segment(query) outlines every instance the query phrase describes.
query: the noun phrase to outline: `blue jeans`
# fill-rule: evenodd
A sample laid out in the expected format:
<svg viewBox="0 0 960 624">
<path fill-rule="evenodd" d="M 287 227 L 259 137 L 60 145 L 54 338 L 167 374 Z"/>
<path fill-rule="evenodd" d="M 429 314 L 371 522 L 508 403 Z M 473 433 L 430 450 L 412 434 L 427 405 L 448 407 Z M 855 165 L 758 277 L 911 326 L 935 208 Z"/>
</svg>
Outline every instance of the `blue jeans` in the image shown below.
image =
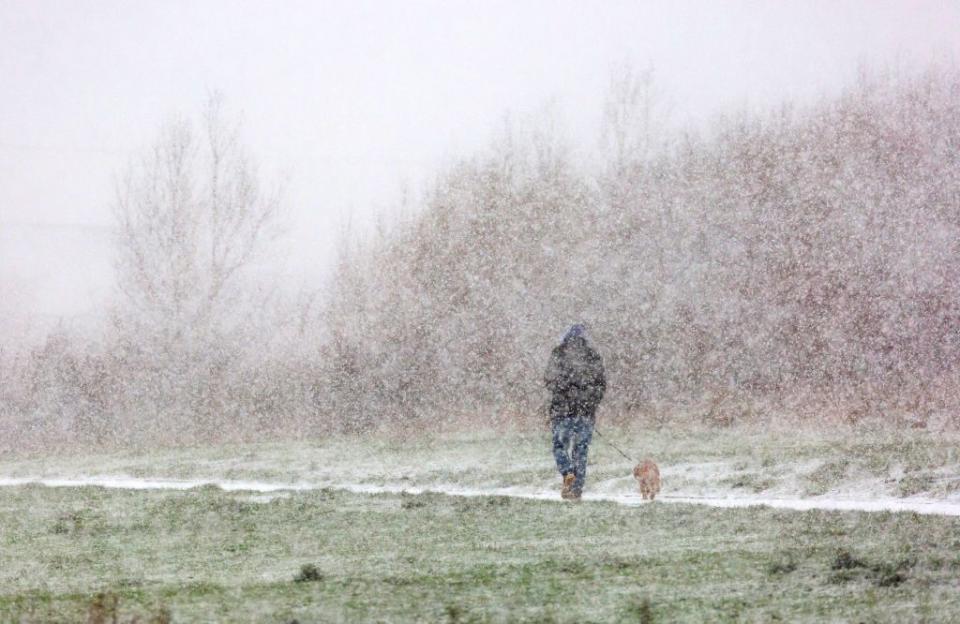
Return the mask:
<svg viewBox="0 0 960 624">
<path fill-rule="evenodd" d="M 565 417 L 554 420 L 552 425 L 553 435 L 553 452 L 556 462 L 557 468 L 561 475 L 572 473 L 576 476 L 573 487 L 574 492 L 578 493 L 582 492 L 586 475 L 586 471 L 588 447 L 592 438 L 594 426 L 593 420 L 580 417 Z"/>
</svg>

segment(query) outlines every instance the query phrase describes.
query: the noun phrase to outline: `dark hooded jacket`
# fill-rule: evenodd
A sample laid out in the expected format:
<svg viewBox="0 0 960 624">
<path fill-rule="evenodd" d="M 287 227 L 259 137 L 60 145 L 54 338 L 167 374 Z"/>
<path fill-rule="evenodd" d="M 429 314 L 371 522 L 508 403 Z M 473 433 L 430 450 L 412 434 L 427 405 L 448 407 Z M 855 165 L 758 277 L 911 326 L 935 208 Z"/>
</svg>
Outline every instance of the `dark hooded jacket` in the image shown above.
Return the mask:
<svg viewBox="0 0 960 624">
<path fill-rule="evenodd" d="M 567 337 L 560 345 L 553 349 L 544 377 L 545 386 L 553 393 L 550 408 L 551 420 L 568 417 L 579 417 L 592 419 L 605 391 L 605 379 L 603 361 L 598 352 L 591 347 L 583 336 Z"/>
</svg>

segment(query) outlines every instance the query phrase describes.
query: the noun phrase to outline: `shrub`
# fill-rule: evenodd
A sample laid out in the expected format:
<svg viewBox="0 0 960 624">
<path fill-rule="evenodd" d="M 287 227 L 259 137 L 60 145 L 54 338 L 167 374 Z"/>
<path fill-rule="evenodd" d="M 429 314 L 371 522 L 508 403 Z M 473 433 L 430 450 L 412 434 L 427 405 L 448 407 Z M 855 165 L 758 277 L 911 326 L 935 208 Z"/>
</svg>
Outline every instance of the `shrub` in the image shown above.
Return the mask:
<svg viewBox="0 0 960 624">
<path fill-rule="evenodd" d="M 318 582 L 324 580 L 324 576 L 314 564 L 305 564 L 301 566 L 299 574 L 294 579 L 295 582 Z"/>
</svg>

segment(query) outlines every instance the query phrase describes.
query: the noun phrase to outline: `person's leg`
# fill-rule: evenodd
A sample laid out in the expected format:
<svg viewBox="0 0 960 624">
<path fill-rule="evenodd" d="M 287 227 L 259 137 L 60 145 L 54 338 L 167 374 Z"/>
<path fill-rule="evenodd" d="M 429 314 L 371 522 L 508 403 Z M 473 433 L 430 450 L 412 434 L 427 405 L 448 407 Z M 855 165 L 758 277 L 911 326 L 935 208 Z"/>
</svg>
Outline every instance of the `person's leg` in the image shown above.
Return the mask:
<svg viewBox="0 0 960 624">
<path fill-rule="evenodd" d="M 589 445 L 592 439 L 593 427 L 594 423 L 591 419 L 577 418 L 573 434 L 572 462 L 575 478 L 573 489 L 578 496 L 581 493 L 585 482 L 588 450 Z"/>
<path fill-rule="evenodd" d="M 561 476 L 574 472 L 574 468 L 567 451 L 570 441 L 572 433 L 572 425 L 573 419 L 565 418 L 558 418 L 554 420 L 552 427 L 553 431 L 553 453 L 555 458 L 557 469 Z"/>
</svg>

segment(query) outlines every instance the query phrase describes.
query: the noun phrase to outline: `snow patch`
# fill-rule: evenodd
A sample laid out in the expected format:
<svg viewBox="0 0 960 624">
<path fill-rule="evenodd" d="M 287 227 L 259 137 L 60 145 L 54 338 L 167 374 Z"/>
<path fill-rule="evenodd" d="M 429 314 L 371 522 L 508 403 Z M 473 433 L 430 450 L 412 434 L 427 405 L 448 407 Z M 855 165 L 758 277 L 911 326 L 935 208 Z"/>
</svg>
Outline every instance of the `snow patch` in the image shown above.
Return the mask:
<svg viewBox="0 0 960 624">
<path fill-rule="evenodd" d="M 422 487 L 401 485 L 393 486 L 356 483 L 281 483 L 241 480 L 202 480 L 147 479 L 124 476 L 86 476 L 77 478 L 12 478 L 0 477 L 0 487 L 6 487 L 36 484 L 52 487 L 97 487 L 139 490 L 186 490 L 203 487 L 217 487 L 225 491 L 267 494 L 325 489 L 340 490 L 363 494 L 404 493 L 414 494 L 433 493 L 465 497 L 488 496 L 502 496 L 541 500 L 560 500 L 557 491 L 546 489 L 534 490 L 515 486 L 498 488 L 473 488 L 440 484 Z M 692 504 L 723 508 L 741 508 L 757 506 L 800 511 L 816 510 L 875 512 L 909 512 L 934 515 L 960 516 L 960 501 L 934 500 L 916 497 L 901 499 L 880 498 L 876 499 L 852 499 L 823 496 L 808 498 L 782 498 L 758 496 L 718 496 L 662 495 L 656 502 Z M 650 504 L 635 493 L 627 494 L 601 491 L 585 494 L 582 500 L 611 502 L 631 506 Z M 266 502 L 276 497 L 261 497 L 260 502 Z"/>
</svg>

